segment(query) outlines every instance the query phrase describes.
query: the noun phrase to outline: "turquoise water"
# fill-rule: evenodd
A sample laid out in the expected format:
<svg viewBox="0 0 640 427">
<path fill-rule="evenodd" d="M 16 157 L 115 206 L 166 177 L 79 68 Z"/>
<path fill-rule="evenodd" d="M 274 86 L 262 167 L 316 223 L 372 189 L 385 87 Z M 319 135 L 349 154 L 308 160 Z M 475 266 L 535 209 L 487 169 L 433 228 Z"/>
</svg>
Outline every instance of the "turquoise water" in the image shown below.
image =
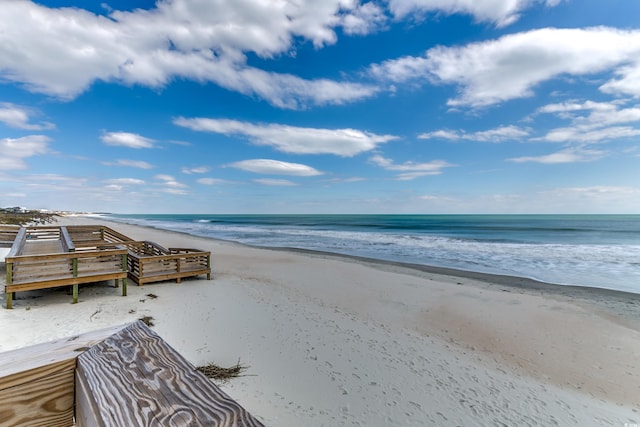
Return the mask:
<svg viewBox="0 0 640 427">
<path fill-rule="evenodd" d="M 531 278 L 551 283 L 608 288 L 640 293 L 640 215 L 195 215 L 109 215 L 110 219 L 239 242 L 256 246 L 304 248 L 388 260 Z"/>
</svg>

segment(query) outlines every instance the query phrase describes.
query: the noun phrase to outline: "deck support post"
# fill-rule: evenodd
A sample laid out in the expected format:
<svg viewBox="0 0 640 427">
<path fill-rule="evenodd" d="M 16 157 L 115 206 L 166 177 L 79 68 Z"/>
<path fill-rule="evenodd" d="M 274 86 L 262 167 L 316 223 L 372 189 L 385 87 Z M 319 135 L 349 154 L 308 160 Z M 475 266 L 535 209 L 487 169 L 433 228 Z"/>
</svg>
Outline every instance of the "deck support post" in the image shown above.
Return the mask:
<svg viewBox="0 0 640 427">
<path fill-rule="evenodd" d="M 128 268 L 127 255 L 128 254 L 123 254 L 121 257 L 121 263 L 122 271 L 126 272 Z M 127 278 L 125 277 L 123 278 L 122 279 L 122 296 L 127 296 Z M 116 282 L 116 288 L 118 285 L 118 281 L 116 278 L 115 284 Z"/>
<path fill-rule="evenodd" d="M 73 277 L 77 279 L 78 273 L 78 259 L 73 257 L 72 262 L 72 269 Z M 75 304 L 78 303 L 78 290 L 79 286 L 76 282 L 72 287 L 73 289 L 73 302 L 71 303 Z"/>
<path fill-rule="evenodd" d="M 7 262 L 6 265 L 6 285 L 10 285 L 11 284 L 13 283 L 13 263 L 11 262 Z M 11 310 L 12 306 L 13 292 L 6 292 L 6 308 Z"/>
</svg>

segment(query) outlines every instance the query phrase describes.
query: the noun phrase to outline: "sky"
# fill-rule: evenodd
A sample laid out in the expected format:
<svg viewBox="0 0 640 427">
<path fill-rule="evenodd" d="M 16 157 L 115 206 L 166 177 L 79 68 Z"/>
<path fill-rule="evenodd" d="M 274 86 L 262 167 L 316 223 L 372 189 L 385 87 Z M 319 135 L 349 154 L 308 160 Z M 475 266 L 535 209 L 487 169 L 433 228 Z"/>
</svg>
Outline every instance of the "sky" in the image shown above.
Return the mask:
<svg viewBox="0 0 640 427">
<path fill-rule="evenodd" d="M 0 207 L 21 206 L 35 209 L 123 213 L 408 213 L 418 214 L 511 213 L 640 213 L 640 1 L 634 0 L 110 0 L 91 2 L 76 0 L 0 1 Z"/>
</svg>

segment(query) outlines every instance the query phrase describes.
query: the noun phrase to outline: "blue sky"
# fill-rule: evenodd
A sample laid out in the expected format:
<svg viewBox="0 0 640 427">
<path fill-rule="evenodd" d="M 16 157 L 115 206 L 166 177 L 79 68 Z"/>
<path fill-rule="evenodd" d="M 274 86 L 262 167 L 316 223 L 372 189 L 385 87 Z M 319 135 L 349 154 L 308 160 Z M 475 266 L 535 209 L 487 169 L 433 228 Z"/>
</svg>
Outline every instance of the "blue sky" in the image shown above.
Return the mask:
<svg viewBox="0 0 640 427">
<path fill-rule="evenodd" d="M 0 3 L 0 205 L 62 210 L 127 213 L 640 213 L 640 3 L 636 0 L 322 0 L 179 0 L 33 1 L 11 0 Z"/>
</svg>

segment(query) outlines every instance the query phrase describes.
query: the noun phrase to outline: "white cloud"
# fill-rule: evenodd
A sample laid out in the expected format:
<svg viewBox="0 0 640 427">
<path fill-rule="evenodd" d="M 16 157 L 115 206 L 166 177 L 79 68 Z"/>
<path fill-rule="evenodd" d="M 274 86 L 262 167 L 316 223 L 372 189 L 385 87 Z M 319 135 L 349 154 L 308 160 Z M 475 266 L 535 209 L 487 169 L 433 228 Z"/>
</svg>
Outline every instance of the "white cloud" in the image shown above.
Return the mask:
<svg viewBox="0 0 640 427">
<path fill-rule="evenodd" d="M 162 191 L 169 194 L 178 195 L 186 195 L 188 191 L 184 190 L 189 187 L 185 184 L 177 181 L 173 176 L 165 174 L 157 174 L 154 178 L 159 181 L 161 181 Z"/>
<path fill-rule="evenodd" d="M 48 145 L 50 141 L 48 137 L 41 135 L 31 135 L 15 139 L 9 138 L 0 139 L 0 170 L 17 170 L 26 168 L 25 159 L 34 156 L 48 153 Z"/>
<path fill-rule="evenodd" d="M 441 203 L 445 202 L 446 203 L 455 201 L 457 199 L 455 199 L 451 197 L 439 195 L 424 195 L 419 197 L 419 199 L 430 202 L 435 203 Z"/>
<path fill-rule="evenodd" d="M 182 173 L 187 174 L 200 174 L 205 173 L 209 171 L 209 168 L 206 166 L 201 166 L 199 167 L 190 168 L 184 167 L 181 169 Z"/>
<path fill-rule="evenodd" d="M 389 8 L 396 18 L 402 18 L 412 14 L 430 12 L 434 12 L 448 14 L 453 14 L 460 13 L 472 15 L 477 21 L 484 22 L 490 22 L 499 27 L 508 25 L 518 20 L 520 16 L 520 12 L 535 3 L 544 3 L 548 6 L 555 6 L 562 0 L 389 0 Z"/>
<path fill-rule="evenodd" d="M 438 175 L 442 173 L 442 169 L 454 166 L 454 165 L 442 160 L 436 160 L 424 163 L 406 162 L 402 164 L 397 164 L 390 160 L 380 155 L 376 155 L 370 158 L 370 161 L 386 170 L 403 172 L 398 175 L 398 180 L 411 180 L 419 177 L 431 175 Z"/>
<path fill-rule="evenodd" d="M 255 173 L 265 174 L 280 175 L 309 176 L 317 176 L 323 173 L 309 166 L 303 164 L 286 162 L 268 159 L 252 159 L 233 163 L 228 166 Z"/>
<path fill-rule="evenodd" d="M 531 162 L 545 164 L 556 164 L 582 162 L 588 162 L 597 160 L 603 157 L 606 153 L 599 150 L 592 150 L 581 148 L 569 148 L 551 154 L 539 156 L 526 156 L 507 159 L 509 161 L 519 163 Z"/>
<path fill-rule="evenodd" d="M 577 126 L 575 127 L 569 127 L 553 129 L 544 136 L 535 140 L 542 140 L 552 142 L 573 142 L 592 143 L 623 138 L 634 137 L 640 135 L 640 129 L 627 126 L 621 126 L 601 128 L 596 129 L 594 128 Z"/>
<path fill-rule="evenodd" d="M 616 95 L 631 95 L 637 98 L 640 94 L 640 62 L 636 62 L 626 66 L 620 67 L 615 71 L 615 75 L 619 77 L 619 78 L 611 80 L 600 87 L 603 92 Z"/>
<path fill-rule="evenodd" d="M 291 181 L 282 179 L 275 179 L 264 178 L 260 179 L 255 179 L 252 181 L 263 185 L 272 186 L 295 186 L 299 185 Z"/>
<path fill-rule="evenodd" d="M 368 25 L 366 19 L 378 20 L 376 13 L 366 13 L 370 8 L 358 8 L 358 2 L 347 0 L 280 2 L 266 2 L 255 0 L 236 2 L 185 0 L 159 1 L 152 10 L 114 11 L 106 18 L 78 8 L 49 8 L 26 1 L 4 2 L 0 22 L 0 77 L 5 80 L 20 83 L 28 90 L 63 98 L 75 98 L 97 80 L 161 88 L 176 77 L 217 84 L 228 89 L 264 99 L 276 106 L 286 108 L 301 108 L 308 104 L 339 104 L 372 96 L 377 91 L 377 87 L 347 82 L 337 82 L 325 79 L 305 80 L 292 75 L 267 72 L 247 65 L 247 53 L 252 52 L 265 60 L 294 50 L 297 38 L 310 41 L 318 48 L 336 41 L 335 27 L 341 24 L 341 17 L 353 15 L 361 21 L 357 23 L 344 22 L 345 28 L 352 31 L 363 31 L 375 24 Z"/>
<path fill-rule="evenodd" d="M 154 140 L 142 136 L 134 133 L 122 132 L 107 132 L 102 135 L 101 139 L 105 144 L 115 146 L 122 146 L 136 149 L 145 148 L 152 148 L 153 146 Z"/>
<path fill-rule="evenodd" d="M 37 124 L 31 122 L 31 116 L 33 115 L 33 111 L 27 108 L 8 103 L 0 103 L 0 122 L 4 123 L 8 126 L 15 128 L 29 130 L 37 130 L 35 131 L 54 129 L 55 125 L 48 122 L 44 122 Z"/>
<path fill-rule="evenodd" d="M 239 135 L 249 138 L 254 144 L 270 146 L 282 152 L 300 154 L 333 154 L 347 157 L 375 149 L 379 145 L 398 138 L 391 135 L 381 135 L 354 129 L 332 129 L 306 128 L 275 124 L 261 125 L 233 120 L 200 118 L 175 118 L 174 124 L 194 130 L 210 132 L 228 135 Z"/>
<path fill-rule="evenodd" d="M 565 187 L 557 188 L 540 192 L 540 194 L 552 196 L 560 200 L 568 198 L 572 199 L 585 197 L 602 201 L 614 199 L 626 199 L 632 197 L 636 198 L 636 200 L 640 200 L 640 188 L 628 186 L 587 186 L 585 187 Z"/>
<path fill-rule="evenodd" d="M 210 178 L 201 178 L 196 180 L 199 184 L 208 185 L 213 185 L 226 183 L 227 181 L 222 179 Z"/>
<path fill-rule="evenodd" d="M 145 184 L 145 181 L 140 179 L 132 178 L 113 178 L 115 179 L 110 179 L 105 181 L 105 183 L 112 185 L 141 185 Z"/>
<path fill-rule="evenodd" d="M 150 169 L 154 168 L 154 166 L 145 161 L 141 161 L 126 159 L 120 159 L 114 162 L 102 162 L 102 164 L 112 166 L 117 166 L 132 167 L 142 169 Z"/>
<path fill-rule="evenodd" d="M 447 130 L 440 130 L 436 131 L 419 134 L 418 136 L 419 139 L 432 139 L 437 138 L 444 139 L 457 140 L 462 139 L 463 133 L 459 131 Z"/>
<path fill-rule="evenodd" d="M 556 115 L 571 122 L 570 126 L 551 129 L 546 135 L 533 139 L 552 142 L 567 142 L 594 143 L 632 137 L 640 135 L 640 128 L 631 126 L 635 123 L 640 123 L 640 107 L 636 106 L 625 108 L 621 102 L 615 102 L 609 103 L 588 101 L 582 102 L 571 101 L 563 103 L 546 105 L 538 109 L 537 113 L 547 113 Z"/>
<path fill-rule="evenodd" d="M 174 177 L 170 176 L 172 175 L 162 174 L 158 174 L 153 178 L 163 181 L 175 181 Z"/>
<path fill-rule="evenodd" d="M 341 23 L 346 34 L 353 34 L 364 35 L 372 32 L 383 26 L 387 20 L 384 10 L 373 2 L 368 2 L 363 4 L 358 4 L 350 13 L 343 15 Z"/>
<path fill-rule="evenodd" d="M 509 125 L 483 131 L 480 131 L 472 133 L 467 133 L 464 131 L 440 130 L 421 134 L 417 137 L 420 139 L 430 139 L 437 138 L 453 140 L 460 140 L 460 139 L 484 142 L 502 142 L 510 140 L 519 140 L 529 136 L 530 130 L 517 127 L 518 126 Z"/>
<path fill-rule="evenodd" d="M 459 86 L 459 97 L 447 101 L 450 106 L 485 106 L 513 99 L 532 96 L 534 87 L 539 83 L 565 75 L 572 76 L 586 76 L 612 72 L 619 77 L 600 86 L 601 91 L 640 97 L 640 85 L 635 77 L 640 74 L 640 30 L 629 31 L 603 27 L 581 29 L 567 29 L 547 28 L 507 35 L 495 40 L 474 43 L 460 47 L 436 47 L 427 51 L 425 57 L 405 57 L 370 66 L 370 74 L 376 78 L 396 83 L 417 80 L 430 81 L 437 84 L 453 84 Z"/>
</svg>

